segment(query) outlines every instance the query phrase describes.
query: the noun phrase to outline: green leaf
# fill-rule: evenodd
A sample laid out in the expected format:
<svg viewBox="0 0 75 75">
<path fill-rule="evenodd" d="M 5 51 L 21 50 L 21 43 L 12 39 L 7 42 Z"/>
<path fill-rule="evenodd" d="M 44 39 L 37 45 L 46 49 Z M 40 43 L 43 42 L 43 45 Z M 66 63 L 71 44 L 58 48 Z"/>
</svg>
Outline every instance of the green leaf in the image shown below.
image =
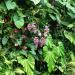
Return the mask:
<svg viewBox="0 0 75 75">
<path fill-rule="evenodd" d="M 45 5 L 49 8 L 53 8 L 54 7 L 50 4 L 48 0 L 43 0 Z"/>
<path fill-rule="evenodd" d="M 6 6 L 8 10 L 13 9 L 17 8 L 16 7 L 16 3 L 14 2 L 11 1 L 13 0 L 8 0 L 6 1 L 5 2 Z"/>
<path fill-rule="evenodd" d="M 48 51 L 46 55 L 44 60 L 47 62 L 48 70 L 50 72 L 52 72 L 54 70 L 55 64 L 55 57 L 53 52 Z"/>
<path fill-rule="evenodd" d="M 74 24 L 70 24 L 66 27 L 71 28 L 75 27 L 74 26 Z"/>
<path fill-rule="evenodd" d="M 17 44 L 20 45 L 22 44 L 22 38 L 18 38 L 20 39 L 17 39 Z"/>
<path fill-rule="evenodd" d="M 34 67 L 34 59 L 30 54 L 26 60 L 24 57 L 24 60 L 21 56 L 17 57 L 18 63 L 19 63 L 23 66 L 24 70 L 27 74 L 28 75 L 34 75 L 34 71 L 33 73 Z"/>
<path fill-rule="evenodd" d="M 0 12 L 5 11 L 6 11 L 6 7 L 3 1 L 2 3 L 1 1 L 0 6 Z"/>
<path fill-rule="evenodd" d="M 67 39 L 72 43 L 75 45 L 75 33 L 73 34 L 72 32 L 64 31 L 64 34 Z"/>
<path fill-rule="evenodd" d="M 30 1 L 34 2 L 35 6 L 36 5 L 41 1 L 39 0 L 32 0 Z"/>
<path fill-rule="evenodd" d="M 8 38 L 7 37 L 3 37 L 2 40 L 2 44 L 5 45 L 7 44 Z"/>
<path fill-rule="evenodd" d="M 8 69 L 5 73 L 5 75 L 15 75 L 15 73 L 13 71 L 9 70 Z"/>
<path fill-rule="evenodd" d="M 22 28 L 22 27 L 24 24 L 24 18 L 19 16 L 18 16 L 16 13 L 13 17 L 14 22 L 17 28 L 20 28 L 18 29 Z"/>
<path fill-rule="evenodd" d="M 50 48 L 52 48 L 53 44 L 52 36 L 50 35 L 49 35 L 46 40 L 46 45 Z"/>
<path fill-rule="evenodd" d="M 24 71 L 20 69 L 22 68 L 16 68 L 15 72 L 21 74 L 25 73 L 24 72 Z"/>
</svg>

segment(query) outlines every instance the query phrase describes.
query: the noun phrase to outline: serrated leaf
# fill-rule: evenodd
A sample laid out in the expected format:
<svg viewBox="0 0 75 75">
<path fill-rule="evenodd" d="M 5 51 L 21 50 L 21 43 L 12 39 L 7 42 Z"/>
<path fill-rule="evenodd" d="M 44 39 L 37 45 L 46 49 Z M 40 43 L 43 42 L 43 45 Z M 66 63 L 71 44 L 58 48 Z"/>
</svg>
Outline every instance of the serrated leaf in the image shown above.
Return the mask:
<svg viewBox="0 0 75 75">
<path fill-rule="evenodd" d="M 18 16 L 16 13 L 13 17 L 14 22 L 17 28 L 20 28 L 18 29 L 22 28 L 22 27 L 24 24 L 24 18 L 19 16 Z"/>
<path fill-rule="evenodd" d="M 32 0 L 30 1 L 34 2 L 35 6 L 36 5 L 41 1 L 39 0 Z"/>
<path fill-rule="evenodd" d="M 52 36 L 50 35 L 49 35 L 46 40 L 46 45 L 50 48 L 52 48 L 53 44 Z"/>
<path fill-rule="evenodd" d="M 14 2 L 11 1 L 13 0 L 8 0 L 6 1 L 5 2 L 6 6 L 8 10 L 13 9 L 17 8 L 16 7 L 16 3 Z"/>
<path fill-rule="evenodd" d="M 31 56 L 30 55 L 27 59 L 23 59 L 20 55 L 18 58 L 17 56 L 18 63 L 19 63 L 23 66 L 24 70 L 27 74 L 28 75 L 35 75 L 33 74 L 34 72 L 33 73 L 34 67 L 34 58 Z"/>
<path fill-rule="evenodd" d="M 54 52 L 50 52 L 50 50 L 46 55 L 44 60 L 47 62 L 48 70 L 50 72 L 52 72 L 54 70 L 55 64 L 55 57 L 53 53 Z"/>
</svg>

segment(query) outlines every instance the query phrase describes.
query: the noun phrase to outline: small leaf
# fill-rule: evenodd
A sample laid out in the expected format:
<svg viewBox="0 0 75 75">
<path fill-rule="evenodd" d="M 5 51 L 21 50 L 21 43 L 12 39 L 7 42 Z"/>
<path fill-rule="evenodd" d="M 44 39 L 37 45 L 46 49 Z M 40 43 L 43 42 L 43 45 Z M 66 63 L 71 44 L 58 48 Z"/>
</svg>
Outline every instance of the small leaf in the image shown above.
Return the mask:
<svg viewBox="0 0 75 75">
<path fill-rule="evenodd" d="M 34 2 L 35 6 L 36 5 L 41 1 L 39 0 L 32 0 L 30 1 Z"/>
<path fill-rule="evenodd" d="M 22 28 L 22 27 L 24 24 L 24 18 L 19 16 L 18 16 L 16 13 L 13 17 L 14 22 L 17 28 L 20 28 L 18 29 Z"/>
<path fill-rule="evenodd" d="M 67 39 L 72 43 L 75 45 L 75 34 L 71 33 L 73 32 L 64 31 L 64 34 Z"/>
<path fill-rule="evenodd" d="M 21 74 L 23 74 L 25 72 L 19 68 L 18 69 L 17 67 L 15 72 Z"/>
<path fill-rule="evenodd" d="M 17 44 L 20 45 L 22 44 L 22 38 L 18 39 L 17 40 Z"/>
<path fill-rule="evenodd" d="M 11 1 L 13 0 L 8 0 L 6 1 L 5 2 L 6 6 L 8 10 L 13 9 L 17 8 L 16 7 L 16 3 L 14 2 Z"/>
<path fill-rule="evenodd" d="M 8 38 L 7 37 L 3 37 L 2 40 L 2 44 L 5 45 L 7 44 Z"/>
<path fill-rule="evenodd" d="M 70 24 L 66 27 L 71 28 L 75 27 L 74 26 L 74 24 Z"/>
</svg>

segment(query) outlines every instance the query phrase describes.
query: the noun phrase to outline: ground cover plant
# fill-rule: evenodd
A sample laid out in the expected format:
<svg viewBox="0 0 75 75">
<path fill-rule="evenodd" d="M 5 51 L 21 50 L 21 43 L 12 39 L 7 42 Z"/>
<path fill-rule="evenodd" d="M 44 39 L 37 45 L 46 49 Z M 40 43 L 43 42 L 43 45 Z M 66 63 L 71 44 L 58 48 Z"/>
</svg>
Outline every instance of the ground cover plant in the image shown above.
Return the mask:
<svg viewBox="0 0 75 75">
<path fill-rule="evenodd" d="M 0 75 L 75 75 L 75 0 L 0 0 Z"/>
</svg>

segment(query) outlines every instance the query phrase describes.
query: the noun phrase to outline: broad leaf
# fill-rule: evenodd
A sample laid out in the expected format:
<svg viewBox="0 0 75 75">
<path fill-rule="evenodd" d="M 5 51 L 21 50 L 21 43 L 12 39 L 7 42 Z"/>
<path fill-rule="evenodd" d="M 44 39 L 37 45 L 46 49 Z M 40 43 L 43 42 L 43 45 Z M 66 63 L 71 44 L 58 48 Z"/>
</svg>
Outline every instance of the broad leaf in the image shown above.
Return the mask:
<svg viewBox="0 0 75 75">
<path fill-rule="evenodd" d="M 14 22 L 17 28 L 20 28 L 18 29 L 22 28 L 22 27 L 24 24 L 24 18 L 19 16 L 18 16 L 16 13 L 13 17 Z"/>
<path fill-rule="evenodd" d="M 8 38 L 7 37 L 3 37 L 2 40 L 2 44 L 5 45 L 7 44 Z"/>
<path fill-rule="evenodd" d="M 34 67 L 34 58 L 31 56 L 28 57 L 28 59 L 23 58 L 25 59 L 23 59 L 20 55 L 18 58 L 17 56 L 18 63 L 19 63 L 23 66 L 24 70 L 27 74 L 28 75 L 34 75 L 34 71 L 33 73 Z"/>
<path fill-rule="evenodd" d="M 45 54 L 45 59 L 44 59 L 47 63 L 48 68 L 49 72 L 52 72 L 54 70 L 55 64 L 55 57 L 53 52 L 48 51 L 46 55 Z"/>
<path fill-rule="evenodd" d="M 13 9 L 17 8 L 16 7 L 16 3 L 14 2 L 11 1 L 13 0 L 8 0 L 6 1 L 5 2 L 6 6 L 8 10 Z"/>
</svg>

